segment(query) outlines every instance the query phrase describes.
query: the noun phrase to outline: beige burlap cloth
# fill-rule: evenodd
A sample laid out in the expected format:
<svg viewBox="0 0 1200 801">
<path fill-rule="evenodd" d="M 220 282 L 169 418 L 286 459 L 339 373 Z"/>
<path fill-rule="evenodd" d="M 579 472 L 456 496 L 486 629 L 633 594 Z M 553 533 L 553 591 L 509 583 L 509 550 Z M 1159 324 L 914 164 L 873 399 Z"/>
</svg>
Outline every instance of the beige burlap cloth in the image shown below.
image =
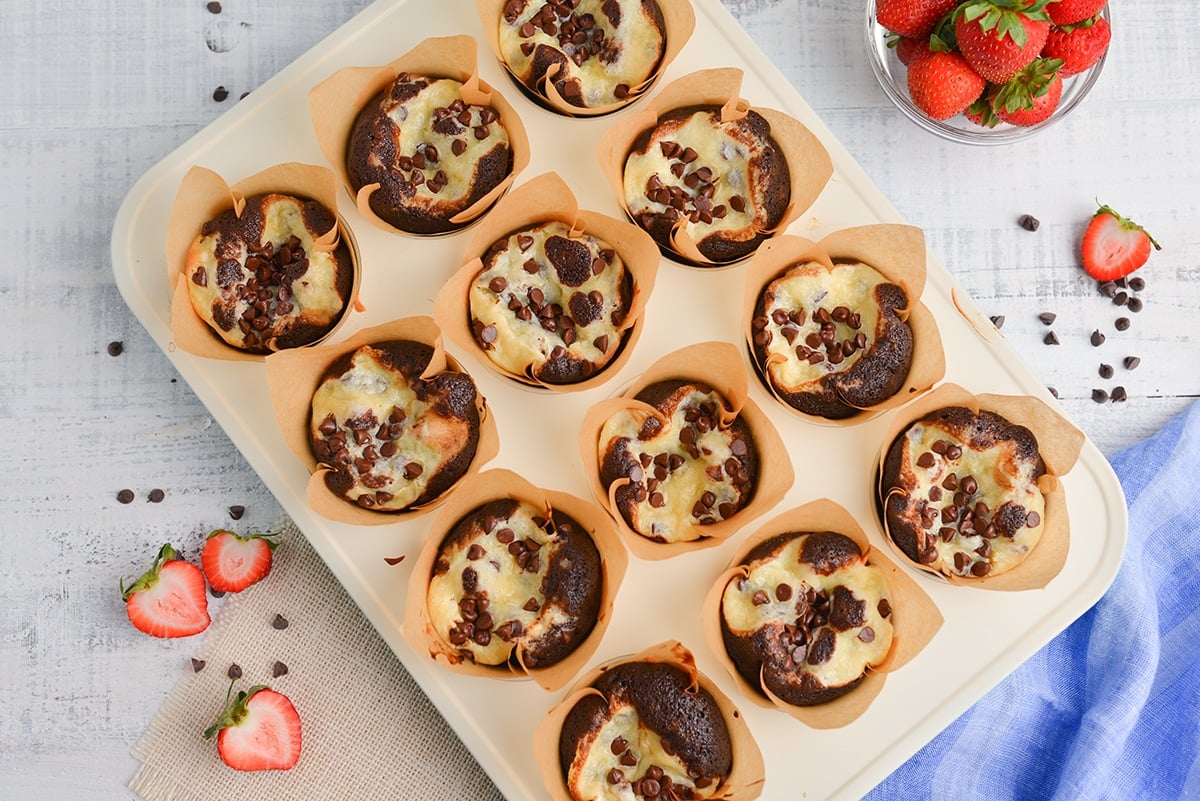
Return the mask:
<svg viewBox="0 0 1200 801">
<path fill-rule="evenodd" d="M 198 673 L 187 660 L 181 677 L 132 753 L 142 764 L 128 786 L 147 801 L 390 801 L 394 799 L 469 799 L 479 801 L 503 798 L 459 740 L 293 524 L 285 520 L 272 572 L 265 581 L 225 600 L 210 629 L 190 656 L 205 663 Z M 203 740 L 202 733 L 220 713 L 230 681 L 228 671 L 234 663 L 243 671 L 238 689 L 264 683 L 291 697 L 302 719 L 303 749 L 298 765 L 286 772 L 239 773 L 222 764 L 213 741 Z M 286 674 L 273 677 L 277 661 L 287 668 Z"/>
</svg>

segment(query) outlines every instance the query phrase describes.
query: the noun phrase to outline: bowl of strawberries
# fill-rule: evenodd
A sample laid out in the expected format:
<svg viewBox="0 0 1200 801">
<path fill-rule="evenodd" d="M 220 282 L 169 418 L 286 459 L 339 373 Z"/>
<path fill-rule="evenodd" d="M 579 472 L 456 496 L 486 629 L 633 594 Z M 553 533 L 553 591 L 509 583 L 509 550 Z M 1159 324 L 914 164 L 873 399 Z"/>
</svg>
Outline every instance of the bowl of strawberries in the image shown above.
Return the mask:
<svg viewBox="0 0 1200 801">
<path fill-rule="evenodd" d="M 1082 102 L 1099 77 L 1112 34 L 1107 0 L 867 0 L 867 37 L 872 69 L 888 98 L 910 119 L 923 128 L 953 141 L 978 145 L 1006 144 L 1026 139 L 1065 117 Z"/>
</svg>

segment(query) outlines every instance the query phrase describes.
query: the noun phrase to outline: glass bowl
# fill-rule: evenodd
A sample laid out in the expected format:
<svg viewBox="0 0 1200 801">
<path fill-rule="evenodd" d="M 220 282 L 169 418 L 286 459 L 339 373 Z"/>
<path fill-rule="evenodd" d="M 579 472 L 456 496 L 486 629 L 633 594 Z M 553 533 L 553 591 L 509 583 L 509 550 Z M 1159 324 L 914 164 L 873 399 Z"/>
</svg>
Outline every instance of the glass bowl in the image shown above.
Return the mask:
<svg viewBox="0 0 1200 801">
<path fill-rule="evenodd" d="M 920 127 L 943 138 L 964 144 L 985 146 L 1009 144 L 1030 138 L 1069 115 L 1084 99 L 1099 78 L 1107 53 L 1094 66 L 1082 73 L 1064 79 L 1061 99 L 1057 108 L 1049 118 L 1035 125 L 1026 127 L 1015 126 L 1000 122 L 993 129 L 977 125 L 961 114 L 944 121 L 934 120 L 917 108 L 910 99 L 907 86 L 907 69 L 899 60 L 894 49 L 887 46 L 888 31 L 876 22 L 876 0 L 866 0 L 866 40 L 872 70 L 885 94 L 901 112 Z M 1106 19 L 1110 18 L 1107 4 L 1101 13 Z"/>
</svg>

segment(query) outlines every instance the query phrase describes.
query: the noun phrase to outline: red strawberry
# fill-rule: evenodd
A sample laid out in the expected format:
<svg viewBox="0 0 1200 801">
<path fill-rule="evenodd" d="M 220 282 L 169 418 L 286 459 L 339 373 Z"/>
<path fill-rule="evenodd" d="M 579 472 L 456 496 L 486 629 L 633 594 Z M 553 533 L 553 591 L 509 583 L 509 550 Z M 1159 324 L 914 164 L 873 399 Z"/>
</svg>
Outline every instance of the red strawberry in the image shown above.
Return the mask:
<svg viewBox="0 0 1200 801">
<path fill-rule="evenodd" d="M 929 38 L 896 37 L 889 45 L 895 47 L 897 58 L 903 65 L 910 67 L 916 59 L 931 52 Z"/>
<path fill-rule="evenodd" d="M 968 120 L 981 127 L 994 128 L 1000 121 L 993 107 L 994 92 L 988 91 L 968 107 L 964 114 Z"/>
<path fill-rule="evenodd" d="M 876 9 L 876 19 L 878 23 L 889 30 L 906 37 L 925 38 L 932 32 L 935 25 L 940 18 L 956 6 L 959 0 L 879 0 Z"/>
<path fill-rule="evenodd" d="M 928 55 L 918 58 L 909 68 L 907 77 L 909 93 L 914 104 L 931 118 L 941 120 L 950 118 L 963 111 L 983 93 L 985 81 L 971 69 L 959 54 L 951 52 L 932 52 Z"/>
<path fill-rule="evenodd" d="M 294 705 L 286 696 L 263 685 L 258 685 L 240 692 L 231 700 L 233 686 L 231 682 L 225 708 L 215 723 L 203 733 L 207 740 L 216 734 L 218 754 L 229 767 L 239 771 L 288 770 L 296 764 L 300 756 L 302 744 L 301 722 Z"/>
<path fill-rule="evenodd" d="M 1060 70 L 1060 76 L 1065 77 L 1083 72 L 1097 63 L 1107 50 L 1111 39 L 1111 27 L 1103 17 L 1097 16 L 1077 24 L 1052 28 L 1040 55 L 1063 60 L 1064 65 Z"/>
<path fill-rule="evenodd" d="M 1112 281 L 1130 274 L 1144 265 L 1149 258 L 1151 247 L 1160 251 L 1160 245 L 1138 224 L 1123 217 L 1106 205 L 1101 205 L 1087 227 L 1082 242 L 1082 258 L 1084 268 L 1089 275 L 1100 281 Z"/>
<path fill-rule="evenodd" d="M 1050 117 L 1059 104 L 1062 91 L 1062 82 L 1058 72 L 1062 64 L 1060 60 L 1039 58 L 1022 70 L 1008 82 L 997 90 L 993 103 L 993 107 L 999 119 L 1012 125 L 1029 126 L 1039 123 Z"/>
<path fill-rule="evenodd" d="M 967 0 L 954 13 L 954 34 L 961 53 L 971 67 L 989 82 L 1004 84 L 1039 54 L 1049 32 L 1050 24 L 1045 8 L 1046 0 Z"/>
<path fill-rule="evenodd" d="M 270 571 L 272 564 L 272 552 L 278 543 L 266 535 L 258 534 L 242 537 L 229 530 L 216 530 L 209 535 L 202 550 L 201 561 L 204 573 L 213 589 L 224 592 L 239 592 L 264 578 Z"/>
<path fill-rule="evenodd" d="M 1107 3 L 1107 0 L 1055 0 L 1047 5 L 1047 11 L 1051 20 L 1055 25 L 1062 26 L 1082 21 L 1097 15 Z"/>
<path fill-rule="evenodd" d="M 138 630 L 155 637 L 170 638 L 190 636 L 204 631 L 210 624 L 203 575 L 198 567 L 179 559 L 171 544 L 164 544 L 150 569 L 126 588 L 122 580 L 120 586 L 129 619 Z"/>
</svg>

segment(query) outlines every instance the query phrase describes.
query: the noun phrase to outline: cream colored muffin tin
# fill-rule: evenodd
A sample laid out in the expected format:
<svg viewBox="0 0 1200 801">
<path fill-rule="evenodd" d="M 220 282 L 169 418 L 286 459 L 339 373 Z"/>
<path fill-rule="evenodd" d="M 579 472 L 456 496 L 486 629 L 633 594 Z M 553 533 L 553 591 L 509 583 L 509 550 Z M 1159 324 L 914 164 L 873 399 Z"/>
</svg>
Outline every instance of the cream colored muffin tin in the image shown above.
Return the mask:
<svg viewBox="0 0 1200 801">
<path fill-rule="evenodd" d="M 619 116 L 570 120 L 548 113 L 524 97 L 491 56 L 471 3 L 378 0 L 149 171 L 131 190 L 116 218 L 112 242 L 114 277 L 129 306 L 508 798 L 546 799 L 529 743 L 535 727 L 560 697 L 533 684 L 454 675 L 407 647 L 399 633 L 407 580 L 429 517 L 385 526 L 357 527 L 321 519 L 305 503 L 306 470 L 287 448 L 273 416 L 262 363 L 208 360 L 179 352 L 171 342 L 164 234 L 175 193 L 183 174 L 195 163 L 214 169 L 232 182 L 280 161 L 323 163 L 307 114 L 308 89 L 344 65 L 384 65 L 426 37 L 468 33 L 479 41 L 481 75 L 513 102 L 529 130 L 534 159 L 517 184 L 549 170 L 559 171 L 585 208 L 619 217 L 619 208 L 594 156 L 599 137 Z M 655 562 L 632 558 L 606 635 L 592 665 L 674 638 L 695 652 L 700 668 L 738 703 L 767 760 L 763 799 L 857 799 L 1095 602 L 1112 581 L 1122 556 L 1128 522 L 1120 486 L 1102 454 L 1089 442 L 1065 482 L 1073 536 L 1066 567 L 1044 590 L 1005 593 L 951 586 L 925 575 L 916 576 L 946 618 L 942 629 L 914 661 L 890 676 L 883 691 L 863 716 L 844 728 L 817 732 L 781 713 L 742 700 L 705 644 L 699 617 L 700 603 L 742 539 L 737 534 L 718 547 Z M 577 428 L 587 407 L 625 385 L 655 359 L 687 344 L 716 339 L 741 345 L 740 302 L 744 265 L 707 272 L 663 261 L 646 314 L 646 328 L 629 363 L 600 388 L 577 393 L 546 394 L 514 386 L 447 342 L 476 380 L 500 424 L 501 454 L 485 467 L 509 467 L 540 487 L 588 496 L 575 444 Z M 835 164 L 835 176 L 810 210 L 788 231 L 815 240 L 840 227 L 903 220 L 842 146 L 716 0 L 697 0 L 695 34 L 663 77 L 665 82 L 698 69 L 728 65 L 746 70 L 743 98 L 795 115 L 824 142 Z M 769 516 L 819 497 L 830 497 L 856 516 L 877 548 L 887 547 L 873 511 L 871 484 L 883 428 L 894 411 L 852 427 L 820 426 L 787 414 L 753 378 L 751 398 L 771 415 L 789 449 L 798 480 Z M 390 234 L 366 224 L 347 197 L 341 211 L 356 234 L 363 264 L 361 296 L 366 311 L 353 314 L 334 339 L 398 317 L 433 313 L 433 296 L 460 263 L 468 232 L 424 240 Z M 931 255 L 923 300 L 939 321 L 946 349 L 948 379 L 977 392 L 1036 395 L 1054 404 L 1035 375 L 999 336 L 981 337 L 988 325 L 942 264 Z M 410 557 L 394 567 L 384 560 L 403 553 Z"/>
</svg>

